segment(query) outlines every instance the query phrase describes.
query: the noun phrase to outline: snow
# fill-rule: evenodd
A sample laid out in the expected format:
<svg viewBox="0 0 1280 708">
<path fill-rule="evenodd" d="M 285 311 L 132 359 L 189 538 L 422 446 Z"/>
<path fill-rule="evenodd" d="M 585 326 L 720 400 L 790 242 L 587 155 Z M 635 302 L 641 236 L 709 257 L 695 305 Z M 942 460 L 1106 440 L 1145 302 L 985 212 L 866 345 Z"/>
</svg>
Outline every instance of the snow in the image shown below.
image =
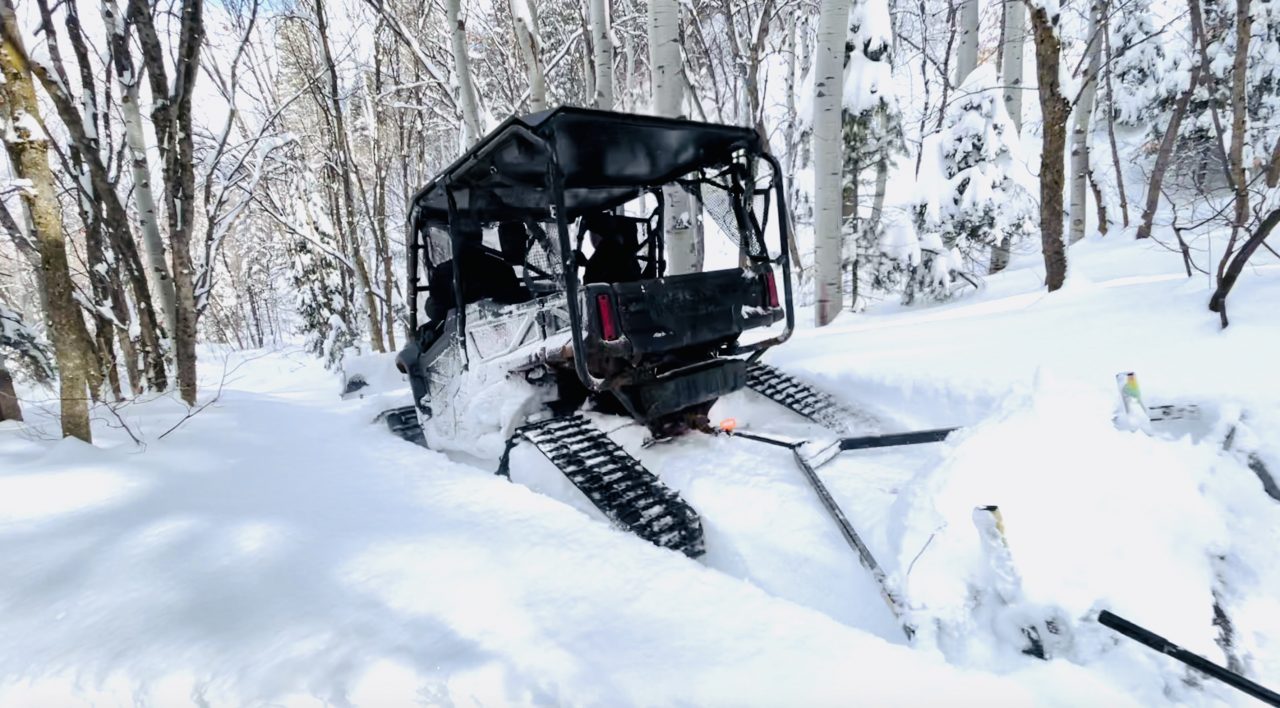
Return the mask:
<svg viewBox="0 0 1280 708">
<path fill-rule="evenodd" d="M 19 109 L 9 125 L 5 138 L 7 142 L 23 142 L 40 141 L 48 139 L 38 120 L 25 110 Z"/>
<path fill-rule="evenodd" d="M 1090 238 L 1072 247 L 1069 287 L 1046 295 L 1037 258 L 1021 256 L 972 297 L 925 309 L 880 304 L 820 330 L 803 329 L 766 359 L 858 406 L 884 431 L 962 425 L 945 443 L 840 454 L 819 472 L 884 569 L 901 584 L 920 636 L 908 647 L 871 582 L 785 451 L 743 439 L 695 434 L 647 447 L 640 426 L 596 413 L 591 418 L 701 513 L 709 552 L 696 562 L 614 529 L 535 451 L 523 444 L 512 455 L 513 484 L 493 475 L 494 461 L 424 450 L 388 435 L 373 419 L 384 398 L 339 399 L 340 375 L 301 351 L 203 352 L 202 401 L 216 401 L 190 419 L 176 397 L 154 395 L 119 412 L 144 445 L 136 445 L 105 410 L 95 414 L 96 447 L 54 437 L 57 425 L 36 405 L 29 426 L 0 429 L 0 705 L 402 705 L 413 704 L 726 705 L 964 704 L 1021 705 L 1246 705 L 1241 695 L 1207 679 L 1190 682 L 1182 665 L 1103 629 L 1092 618 L 1106 607 L 1222 664 L 1212 609 L 1216 599 L 1234 625 L 1234 654 L 1251 678 L 1274 687 L 1280 674 L 1280 569 L 1275 568 L 1280 510 L 1245 463 L 1246 449 L 1280 467 L 1280 384 L 1269 374 L 1280 327 L 1271 311 L 1280 293 L 1280 268 L 1264 260 L 1244 275 L 1232 297 L 1232 327 L 1222 332 L 1204 306 L 1207 282 L 1181 278 L 1179 256 L 1151 243 Z M 972 509 L 999 504 L 1024 596 L 1009 606 L 972 605 L 988 579 Z M 1197 403 L 1202 417 L 1184 428 L 1126 432 L 1113 425 L 1118 371 L 1137 371 L 1148 404 Z M 739 429 L 819 441 L 825 432 L 752 393 L 739 391 L 716 404 L 712 419 L 735 418 Z M 1017 627 L 1049 616 L 1064 618 L 1070 641 L 1046 662 L 1019 653 Z M 1230 424 L 1240 424 L 1235 450 L 1221 450 Z M 351 360 L 351 371 L 379 361 Z"/>
<path fill-rule="evenodd" d="M 34 184 L 31 180 L 11 177 L 0 181 L 0 191 L 7 192 L 14 191 L 23 193 L 29 196 L 35 194 L 35 188 Z"/>
<path fill-rule="evenodd" d="M 893 44 L 892 27 L 888 3 L 880 0 L 854 3 L 850 9 L 849 20 L 850 31 L 847 42 L 860 50 L 852 53 L 845 68 L 842 99 L 844 108 L 855 115 L 867 113 L 883 104 L 891 110 L 897 108 L 897 95 L 892 89 L 895 83 L 891 64 L 887 59 L 888 48 Z M 872 60 L 871 53 L 878 57 Z"/>
</svg>

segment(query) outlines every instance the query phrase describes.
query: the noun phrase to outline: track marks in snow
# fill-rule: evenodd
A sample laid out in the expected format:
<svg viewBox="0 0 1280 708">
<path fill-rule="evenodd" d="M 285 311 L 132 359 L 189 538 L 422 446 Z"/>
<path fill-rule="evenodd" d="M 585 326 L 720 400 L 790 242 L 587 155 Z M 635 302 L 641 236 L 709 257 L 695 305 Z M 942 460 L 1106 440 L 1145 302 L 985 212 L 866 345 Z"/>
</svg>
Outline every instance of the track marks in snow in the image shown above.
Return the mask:
<svg viewBox="0 0 1280 708">
<path fill-rule="evenodd" d="M 385 705 L 419 700 L 475 704 L 814 704 L 926 700 L 938 691 L 1026 703 L 1037 694 L 1032 688 L 950 668 L 936 658 L 911 652 L 602 524 L 560 502 L 390 437 L 356 404 L 338 402 L 317 363 L 277 380 L 296 361 L 265 359 L 225 392 L 221 401 L 142 454 L 125 446 L 93 449 L 67 441 L 5 459 L 0 480 L 59 473 L 76 464 L 128 479 L 132 492 L 43 515 L 42 523 L 0 525 L 0 703 L 31 705 L 94 703 L 241 705 L 249 703 Z M 804 491 L 761 470 L 734 445 L 712 446 L 729 466 L 750 469 L 761 486 L 801 505 Z M 790 515 L 764 496 L 740 506 L 734 524 Z M 685 478 L 692 496 L 714 496 L 715 486 L 690 466 Z M 655 452 L 680 459 L 704 459 L 707 449 L 672 447 Z M 792 549 L 778 549 L 777 560 L 797 557 Z"/>
</svg>

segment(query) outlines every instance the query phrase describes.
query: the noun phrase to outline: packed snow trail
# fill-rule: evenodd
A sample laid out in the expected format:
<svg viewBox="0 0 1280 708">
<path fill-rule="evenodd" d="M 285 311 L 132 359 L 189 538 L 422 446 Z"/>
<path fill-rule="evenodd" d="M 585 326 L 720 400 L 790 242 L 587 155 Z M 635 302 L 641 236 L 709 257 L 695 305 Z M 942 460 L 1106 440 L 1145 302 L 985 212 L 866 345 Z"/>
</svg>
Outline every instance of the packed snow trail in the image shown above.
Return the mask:
<svg viewBox="0 0 1280 708">
<path fill-rule="evenodd" d="M 69 440 L 51 442 L 11 426 L 0 437 L 0 705 L 239 705 L 259 700 L 288 705 L 527 704 L 582 705 L 924 703 L 943 695 L 988 703 L 1124 703 L 1123 698 L 1068 664 L 1014 680 L 949 667 L 939 656 L 899 647 L 606 526 L 550 498 L 393 438 L 370 422 L 364 406 L 336 400 L 333 378 L 302 353 L 288 352 L 249 360 L 229 376 L 218 401 L 160 441 L 153 438 L 183 416 L 168 397 L 135 406 L 124 418 L 150 444 L 142 453 L 119 431 L 99 426 L 108 450 Z"/>
</svg>

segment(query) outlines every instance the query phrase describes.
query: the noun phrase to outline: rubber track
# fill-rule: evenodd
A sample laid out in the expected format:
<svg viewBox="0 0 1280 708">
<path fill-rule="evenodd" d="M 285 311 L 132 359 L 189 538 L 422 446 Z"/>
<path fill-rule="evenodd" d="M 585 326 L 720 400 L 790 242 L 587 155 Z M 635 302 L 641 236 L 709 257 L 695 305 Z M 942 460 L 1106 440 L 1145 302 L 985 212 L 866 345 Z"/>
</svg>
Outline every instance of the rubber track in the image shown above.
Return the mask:
<svg viewBox="0 0 1280 708">
<path fill-rule="evenodd" d="M 701 520 L 692 508 L 603 432 L 592 426 L 582 415 L 574 414 L 527 425 L 517 430 L 513 439 L 522 437 L 530 442 L 559 469 L 598 509 L 619 526 L 661 547 L 679 551 L 693 559 L 705 553 Z"/>
<path fill-rule="evenodd" d="M 877 421 L 842 404 L 833 397 L 774 367 L 757 362 L 748 366 L 746 387 L 839 434 L 861 433 L 878 431 L 880 427 Z"/>
<path fill-rule="evenodd" d="M 385 411 L 381 415 L 385 420 L 389 429 L 392 433 L 405 440 L 421 446 L 426 446 L 425 437 L 422 427 L 418 420 L 414 406 L 410 405 Z"/>
<path fill-rule="evenodd" d="M 1148 407 L 1148 416 L 1151 421 L 1155 422 L 1188 419 L 1197 419 L 1200 415 L 1200 410 L 1197 405 L 1191 404 L 1189 405 L 1157 405 Z"/>
</svg>

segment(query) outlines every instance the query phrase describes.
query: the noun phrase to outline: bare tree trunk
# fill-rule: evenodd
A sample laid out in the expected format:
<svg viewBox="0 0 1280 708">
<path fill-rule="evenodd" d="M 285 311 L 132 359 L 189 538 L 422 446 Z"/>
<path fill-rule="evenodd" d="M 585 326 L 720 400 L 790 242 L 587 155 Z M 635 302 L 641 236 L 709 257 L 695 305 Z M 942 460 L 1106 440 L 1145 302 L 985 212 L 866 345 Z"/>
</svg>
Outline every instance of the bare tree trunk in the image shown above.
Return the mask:
<svg viewBox="0 0 1280 708">
<path fill-rule="evenodd" d="M 1188 87 L 1178 98 L 1173 108 L 1153 166 L 1147 189 L 1142 219 L 1136 234 L 1136 239 L 1144 239 L 1150 236 L 1155 215 L 1158 208 L 1164 177 L 1172 158 L 1173 150 L 1183 120 L 1204 68 L 1200 62 L 1193 62 Z M 1193 33 L 1198 34 L 1202 29 L 1202 21 L 1199 0 L 1190 0 L 1189 4 Z"/>
<path fill-rule="evenodd" d="M 1270 159 L 1270 165 L 1267 172 L 1266 179 L 1266 185 L 1270 188 L 1274 188 L 1280 185 L 1280 137 L 1278 137 Z"/>
<path fill-rule="evenodd" d="M 1227 327 L 1229 323 L 1227 316 L 1226 299 L 1248 260 L 1257 249 L 1280 223 L 1280 209 L 1273 209 L 1261 222 L 1258 227 L 1237 252 L 1231 256 L 1229 265 L 1225 268 L 1210 301 L 1209 309 L 1219 313 L 1222 327 Z"/>
<path fill-rule="evenodd" d="M 94 307 L 85 314 L 90 314 L 93 327 L 94 348 L 97 359 L 97 368 L 100 375 L 91 380 L 90 385 L 94 400 L 100 400 L 100 394 L 93 389 L 101 388 L 104 377 L 115 400 L 121 400 L 122 392 L 116 362 L 114 344 L 114 326 L 108 305 L 112 301 L 111 266 L 106 256 L 104 228 L 98 215 L 95 211 L 93 216 L 85 225 L 85 252 L 89 267 L 86 276 L 89 280 Z"/>
<path fill-rule="evenodd" d="M 44 88 L 62 121 L 70 139 L 69 156 L 88 183 L 84 188 L 92 190 L 93 209 L 100 207 L 104 213 L 102 224 L 110 238 L 111 244 L 123 265 L 133 292 L 139 333 L 139 348 L 146 361 L 149 381 L 155 390 L 165 390 L 168 384 L 160 333 L 143 267 L 130 231 L 127 214 L 115 191 L 114 181 L 101 158 L 96 123 L 93 119 L 96 109 L 92 96 L 75 97 L 67 90 L 68 83 L 58 50 L 52 12 L 46 0 L 37 0 L 51 67 L 37 64 L 28 67 Z M 83 74 L 90 71 L 89 52 L 83 41 L 80 28 L 69 7 L 67 21 L 84 82 Z M 81 112 L 83 108 L 92 120 L 87 122 Z"/>
<path fill-rule="evenodd" d="M 12 375 L 0 364 L 0 421 L 10 420 L 15 421 L 24 421 L 19 400 L 16 395 Z"/>
<path fill-rule="evenodd" d="M 979 0 L 961 0 L 960 23 L 960 35 L 957 50 L 956 71 L 953 84 L 958 88 L 977 66 L 977 56 L 979 37 Z"/>
<path fill-rule="evenodd" d="M 396 288 L 393 265 L 392 247 L 387 225 L 387 196 L 390 170 L 377 169 L 374 176 L 374 194 L 372 216 L 375 250 L 382 269 L 383 302 L 385 310 L 384 324 L 388 351 L 397 352 L 396 333 L 397 322 L 394 296 Z M 388 117 L 370 101 L 369 111 L 376 124 L 373 130 L 373 151 L 378 164 L 383 164 L 388 152 L 381 127 Z M 375 44 L 374 85 L 375 95 L 383 95 L 382 45 Z"/>
<path fill-rule="evenodd" d="M 116 334 L 129 383 L 131 392 L 135 396 L 141 395 L 144 390 L 144 364 L 140 364 L 137 350 L 129 331 L 130 315 L 123 285 L 116 279 L 112 284 L 115 295 L 112 303 L 114 317 L 121 326 L 116 329 Z"/>
<path fill-rule="evenodd" d="M 682 56 L 679 41 L 680 7 L 678 0 L 651 0 L 649 7 L 650 15 L 650 40 L 653 108 L 656 115 L 682 118 L 685 86 L 682 69 Z M 703 259 L 702 230 L 698 205 L 689 193 L 677 185 L 669 185 L 664 188 L 664 234 L 667 251 L 668 273 L 673 275 L 701 271 Z"/>
<path fill-rule="evenodd" d="M 120 13 L 114 0 L 103 0 L 101 10 L 109 35 L 111 56 L 121 93 L 120 107 L 130 159 L 133 179 L 133 194 L 143 238 L 142 243 L 151 292 L 159 299 L 167 331 L 174 332 L 176 324 L 176 299 L 173 283 L 165 257 L 165 246 L 160 232 L 145 141 L 139 98 L 140 73 L 136 71 L 130 53 L 130 32 Z"/>
<path fill-rule="evenodd" d="M 1000 73 L 1006 111 L 1020 135 L 1022 127 L 1022 109 L 1024 85 L 1024 53 L 1026 42 L 1026 7 L 1021 0 L 1004 0 L 1001 34 Z M 993 245 L 988 274 L 995 274 L 1005 269 L 1010 261 L 1011 239 L 1005 235 Z"/>
<path fill-rule="evenodd" d="M 887 187 L 888 169 L 888 160 L 885 152 L 881 152 L 875 166 L 876 174 L 871 213 L 868 222 L 867 229 L 873 232 L 877 229 L 882 216 Z"/>
<path fill-rule="evenodd" d="M 1056 18 L 1051 19 L 1044 7 L 1036 6 L 1030 10 L 1036 53 L 1038 92 L 1043 118 L 1042 151 L 1040 166 L 1041 187 L 1040 192 L 1040 224 L 1043 256 L 1046 268 L 1046 284 L 1050 292 L 1059 289 L 1065 281 L 1067 263 L 1063 233 L 1063 220 L 1064 156 L 1066 137 L 1066 124 L 1070 108 L 1068 100 L 1062 95 L 1060 81 L 1061 42 L 1056 33 Z"/>
<path fill-rule="evenodd" d="M 0 23 L 3 27 L 3 39 L 0 45 L 0 67 L 5 81 L 0 86 L 0 101 L 8 128 L 5 132 L 4 141 L 16 176 L 30 181 L 32 186 L 22 197 L 30 210 L 46 288 L 51 337 L 59 370 L 62 433 L 92 442 L 88 403 L 88 374 L 94 363 L 89 336 L 74 300 L 60 210 L 54 190 L 54 181 L 48 159 L 48 141 L 41 127 L 39 107 L 11 0 L 0 0 Z"/>
<path fill-rule="evenodd" d="M 85 180 L 77 180 L 75 190 L 85 237 L 85 257 L 89 266 L 87 274 L 93 306 L 84 308 L 93 325 L 89 347 L 95 358 L 95 365 L 86 371 L 91 401 L 102 400 L 104 379 L 111 379 L 117 400 L 119 396 L 118 378 L 114 377 L 114 354 L 110 319 L 102 314 L 109 297 L 108 274 L 111 268 L 106 258 L 101 213 L 91 188 L 86 188 Z M 83 162 L 83 152 L 103 150 L 101 136 L 105 133 L 109 138 L 109 132 L 98 129 L 103 117 L 98 101 L 93 65 L 86 45 L 76 3 L 66 3 L 64 21 L 76 60 L 82 89 L 79 101 L 85 124 L 91 129 L 83 141 L 73 141 L 67 151 L 71 168 L 81 176 L 87 172 Z M 50 18 L 47 1 L 36 2 L 43 18 Z M 59 54 L 54 67 L 61 77 L 63 70 Z M 51 53 L 51 63 L 55 55 Z"/>
<path fill-rule="evenodd" d="M 887 117 L 885 111 L 881 110 L 876 112 L 874 119 L 875 132 L 879 137 L 880 145 L 875 158 L 875 180 L 871 211 L 866 228 L 870 232 L 876 232 L 881 221 L 887 189 L 887 182 L 889 170 L 889 147 L 883 143 L 888 141 L 884 138 L 887 128 Z"/>
<path fill-rule="evenodd" d="M 623 41 L 623 46 L 625 69 L 624 93 L 621 102 L 617 102 L 617 108 L 630 112 L 635 112 L 635 106 L 639 99 L 639 92 L 637 88 L 637 74 L 638 70 L 637 63 L 637 41 L 633 39 L 629 41 Z"/>
<path fill-rule="evenodd" d="M 1094 197 L 1097 213 L 1097 229 L 1100 235 L 1105 236 L 1109 229 L 1109 219 L 1107 206 L 1100 186 L 1096 180 L 1093 170 L 1090 168 L 1087 172 L 1087 180 L 1091 191 Z"/>
<path fill-rule="evenodd" d="M 815 321 L 818 326 L 829 324 L 842 309 L 842 241 L 843 143 L 842 136 L 844 59 L 850 0 L 822 0 L 819 11 L 815 68 L 815 91 L 812 141 L 815 187 L 815 274 L 816 302 Z"/>
<path fill-rule="evenodd" d="M 583 75 L 585 79 L 584 96 L 594 98 L 596 94 L 594 50 L 590 20 L 581 3 L 576 2 L 584 44 L 584 50 L 581 54 Z"/>
<path fill-rule="evenodd" d="M 197 317 L 194 282 L 195 268 L 191 256 L 191 237 L 195 224 L 194 146 L 192 132 L 192 99 L 199 63 L 200 46 L 203 38 L 202 0 L 184 0 L 182 7 L 175 89 L 169 109 L 172 116 L 171 148 L 168 152 L 165 168 L 166 192 L 169 196 L 169 216 L 172 266 L 176 299 L 176 311 L 174 340 L 175 366 L 180 396 L 189 405 L 195 405 L 197 397 L 196 343 L 197 337 Z"/>
<path fill-rule="evenodd" d="M 796 99 L 796 80 L 797 58 L 796 54 L 797 12 L 788 13 L 784 50 L 786 64 L 786 77 L 784 86 L 785 106 L 784 140 L 786 152 L 787 184 L 789 201 L 793 201 L 791 197 L 798 155 L 797 127 L 799 120 Z"/>
<path fill-rule="evenodd" d="M 767 140 L 767 130 L 764 123 L 763 99 L 761 81 L 761 68 L 767 47 L 770 24 L 762 19 L 772 15 L 774 11 L 774 0 L 765 0 L 759 8 L 760 21 L 756 22 L 756 35 L 752 37 L 745 62 L 746 113 L 742 124 L 754 127 L 761 136 Z"/>
<path fill-rule="evenodd" d="M 1231 235 L 1217 270 L 1218 291 L 1210 301 L 1210 310 L 1219 313 L 1222 327 L 1228 326 L 1225 303 L 1231 284 L 1224 284 L 1229 264 L 1236 265 L 1232 260 L 1234 247 L 1240 234 L 1247 230 L 1249 215 L 1249 196 L 1243 152 L 1247 122 L 1246 90 L 1247 84 L 1248 52 L 1252 31 L 1251 0 L 1236 0 L 1236 48 L 1234 56 L 1231 95 L 1232 121 L 1228 166 L 1235 195 Z"/>
<path fill-rule="evenodd" d="M 465 21 L 461 18 L 461 0 L 444 0 L 450 37 L 450 44 L 453 57 L 460 105 L 464 126 L 463 145 L 470 145 L 483 135 L 476 96 L 471 78 L 470 64 L 467 49 Z"/>
<path fill-rule="evenodd" d="M 1090 42 L 1086 48 L 1087 65 L 1085 70 L 1084 81 L 1074 112 L 1072 134 L 1071 160 L 1070 227 L 1068 243 L 1073 245 L 1085 236 L 1087 210 L 1086 182 L 1090 169 L 1090 143 L 1093 109 L 1095 101 L 1097 83 L 1096 78 L 1100 65 L 1102 43 L 1100 26 L 1104 9 L 1101 0 L 1095 0 L 1091 8 L 1089 27 Z M 1101 202 L 1096 207 L 1101 210 Z"/>
<path fill-rule="evenodd" d="M 192 131 L 191 108 L 203 34 L 202 0 L 182 0 L 175 66 L 177 74 L 173 86 L 169 86 L 166 67 L 167 57 L 155 27 L 151 8 L 142 0 L 130 0 L 129 18 L 138 26 L 140 44 L 153 95 L 152 120 L 162 160 L 176 306 L 175 330 L 172 334 L 179 393 L 187 405 L 194 405 L 197 393 L 196 370 L 197 317 L 194 281 L 195 276 L 190 244 L 195 222 L 194 152 Z"/>
<path fill-rule="evenodd" d="M 1112 52 L 1109 33 L 1109 22 L 1110 12 L 1108 12 L 1103 27 L 1105 82 L 1107 93 L 1107 126 L 1108 138 L 1115 176 L 1119 201 L 1119 205 L 1123 227 L 1128 228 L 1130 224 L 1129 208 L 1121 160 L 1115 133 L 1115 102 L 1114 98 Z"/>
<path fill-rule="evenodd" d="M 535 112 L 547 109 L 545 73 L 541 56 L 541 42 L 535 3 L 528 0 L 509 0 L 509 7 L 515 28 L 516 38 L 521 51 L 528 75 L 530 96 L 530 110 Z"/>
<path fill-rule="evenodd" d="M 615 104 L 614 88 L 613 59 L 614 48 L 611 38 L 611 25 L 608 2 L 604 0 L 589 0 L 589 6 L 592 42 L 594 51 L 595 79 L 595 107 L 604 110 L 612 110 Z"/>
<path fill-rule="evenodd" d="M 1003 37 L 1001 75 L 1001 81 L 1004 87 L 1003 94 L 1007 113 L 1020 134 L 1022 126 L 1022 105 L 1024 50 L 1026 39 L 1026 10 L 1023 0 L 1005 0 L 1004 24 L 1002 29 Z"/>
<path fill-rule="evenodd" d="M 363 292 L 372 347 L 377 352 L 385 352 L 376 298 L 367 266 L 363 256 L 356 215 L 356 206 L 352 181 L 353 164 L 348 143 L 337 72 L 329 44 L 324 9 L 324 0 L 316 0 L 315 5 L 319 43 L 329 82 L 330 109 L 333 117 L 333 149 L 338 158 L 338 179 L 341 184 L 343 209 L 349 252 L 356 271 L 358 286 Z"/>
<path fill-rule="evenodd" d="M 800 140 L 797 128 L 799 121 L 796 99 L 797 45 L 796 38 L 799 21 L 795 13 L 788 13 L 787 32 L 785 48 L 787 73 L 785 86 L 786 108 L 786 118 L 784 138 L 787 152 L 786 161 L 786 173 L 783 177 L 786 181 L 788 206 L 793 206 L 796 202 L 795 175 L 799 161 Z M 788 242 L 792 264 L 796 274 L 797 283 L 804 279 L 804 268 L 794 236 Z M 791 234 L 795 233 L 793 210 L 788 208 L 781 217 L 789 220 Z"/>
</svg>

